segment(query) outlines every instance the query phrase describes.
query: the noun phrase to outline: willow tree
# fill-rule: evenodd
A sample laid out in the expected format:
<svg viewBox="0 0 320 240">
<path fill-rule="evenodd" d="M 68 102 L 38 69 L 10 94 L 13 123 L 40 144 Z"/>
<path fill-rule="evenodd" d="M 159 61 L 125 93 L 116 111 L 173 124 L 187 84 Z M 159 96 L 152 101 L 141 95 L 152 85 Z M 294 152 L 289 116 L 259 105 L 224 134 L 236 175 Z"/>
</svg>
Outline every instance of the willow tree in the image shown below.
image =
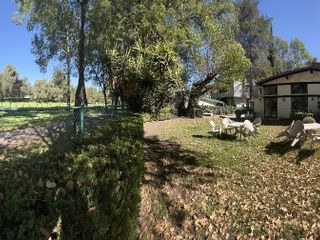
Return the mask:
<svg viewBox="0 0 320 240">
<path fill-rule="evenodd" d="M 95 39 L 99 39 L 97 48 L 104 62 L 106 77 L 109 81 L 111 88 L 118 88 L 123 98 L 134 111 L 144 111 L 156 114 L 160 108 L 173 101 L 175 93 L 186 86 L 192 84 L 192 80 L 197 79 L 192 87 L 189 104 L 190 113 L 195 106 L 194 102 L 202 94 L 212 89 L 214 81 L 218 79 L 222 82 L 241 78 L 241 74 L 249 64 L 240 45 L 234 39 L 234 32 L 236 27 L 234 13 L 235 9 L 232 1 L 200 1 L 194 0 L 186 2 L 181 0 L 171 1 L 156 0 L 151 2 L 146 0 L 134 1 L 117 1 L 105 1 L 99 7 L 100 11 L 95 15 L 96 28 L 94 28 Z"/>
<path fill-rule="evenodd" d="M 18 11 L 20 19 L 27 16 L 27 27 L 28 31 L 32 31 L 36 30 L 33 42 L 33 51 L 38 58 L 36 62 L 39 64 L 42 69 L 45 69 L 49 61 L 54 58 L 65 61 L 66 65 L 66 70 L 69 86 L 70 84 L 70 79 L 72 63 L 76 65 L 78 78 L 78 85 L 75 98 L 75 104 L 78 105 L 86 103 L 85 82 L 86 54 L 85 50 L 86 46 L 86 34 L 90 26 L 87 16 L 96 10 L 92 8 L 91 0 L 58 0 L 54 1 L 44 0 L 16 0 L 18 7 Z"/>
</svg>

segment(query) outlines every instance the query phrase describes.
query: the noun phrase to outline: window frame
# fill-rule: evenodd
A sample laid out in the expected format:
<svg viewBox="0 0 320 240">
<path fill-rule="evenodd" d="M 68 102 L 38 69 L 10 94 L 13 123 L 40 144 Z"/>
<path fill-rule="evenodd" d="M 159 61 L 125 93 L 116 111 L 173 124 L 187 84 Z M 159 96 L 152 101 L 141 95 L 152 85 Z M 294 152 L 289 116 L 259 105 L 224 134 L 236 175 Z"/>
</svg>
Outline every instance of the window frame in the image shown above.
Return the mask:
<svg viewBox="0 0 320 240">
<path fill-rule="evenodd" d="M 308 102 L 309 100 L 308 96 L 298 97 L 293 97 L 295 96 L 291 97 L 291 112 L 308 112 Z M 292 103 L 297 100 L 299 101 L 297 102 L 302 102 L 303 100 L 307 101 L 303 104 L 305 104 L 304 108 L 298 109 L 300 108 L 296 109 L 298 108 L 294 108 L 294 104 Z"/>
<path fill-rule="evenodd" d="M 291 93 L 292 95 L 301 94 L 308 94 L 308 84 L 306 83 L 293 83 L 295 84 L 291 84 Z M 294 89 L 296 86 L 296 89 L 301 89 L 305 91 L 294 91 Z"/>
</svg>

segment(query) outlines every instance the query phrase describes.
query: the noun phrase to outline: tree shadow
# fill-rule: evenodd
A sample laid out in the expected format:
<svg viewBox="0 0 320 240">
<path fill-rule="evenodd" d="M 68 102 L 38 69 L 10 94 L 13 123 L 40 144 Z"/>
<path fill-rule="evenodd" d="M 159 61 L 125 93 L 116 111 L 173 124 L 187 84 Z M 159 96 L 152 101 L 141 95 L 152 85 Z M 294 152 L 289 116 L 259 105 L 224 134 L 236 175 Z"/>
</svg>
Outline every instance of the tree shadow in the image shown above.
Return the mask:
<svg viewBox="0 0 320 240">
<path fill-rule="evenodd" d="M 265 148 L 265 153 L 269 155 L 273 155 L 275 154 L 281 156 L 285 155 L 285 154 L 298 148 L 300 148 L 299 147 L 298 143 L 295 147 L 291 147 L 291 142 L 289 141 L 284 140 L 280 142 L 274 142 L 274 141 L 269 143 Z"/>
<path fill-rule="evenodd" d="M 211 135 L 202 135 L 198 134 L 192 135 L 192 137 L 202 139 L 217 139 L 225 141 L 231 141 L 240 140 L 237 135 L 233 134 L 220 133 L 222 134 L 220 135 L 214 136 L 211 132 Z"/>
<path fill-rule="evenodd" d="M 187 149 L 182 148 L 182 146 L 176 142 L 168 140 L 161 141 L 155 136 L 151 137 L 145 137 L 145 162 L 151 166 L 151 169 L 145 169 L 146 174 L 152 175 L 152 180 L 143 179 L 143 183 L 152 185 L 158 188 L 162 186 L 167 183 L 172 184 L 171 176 L 176 174 L 182 178 L 186 176 L 195 176 L 195 181 L 204 182 L 210 177 L 210 182 L 217 177 L 214 173 L 210 174 L 197 174 L 191 170 L 195 167 L 199 167 L 202 166 L 201 159 L 210 157 L 208 155 Z M 186 168 L 187 166 L 192 168 Z M 213 168 L 212 166 L 209 167 Z"/>
<path fill-rule="evenodd" d="M 313 149 L 301 149 L 298 153 L 297 158 L 295 163 L 299 165 L 301 164 L 301 162 L 315 154 L 316 151 Z"/>
<path fill-rule="evenodd" d="M 315 154 L 315 150 L 313 149 L 301 149 L 301 147 L 304 143 L 304 142 L 296 144 L 294 147 L 291 147 L 291 141 L 289 141 L 283 140 L 285 141 L 277 142 L 271 142 L 267 145 L 265 149 L 265 153 L 269 155 L 273 155 L 275 154 L 280 156 L 284 156 L 286 154 L 290 152 L 297 151 L 297 156 L 295 159 L 294 163 L 299 164 L 306 159 Z"/>
</svg>

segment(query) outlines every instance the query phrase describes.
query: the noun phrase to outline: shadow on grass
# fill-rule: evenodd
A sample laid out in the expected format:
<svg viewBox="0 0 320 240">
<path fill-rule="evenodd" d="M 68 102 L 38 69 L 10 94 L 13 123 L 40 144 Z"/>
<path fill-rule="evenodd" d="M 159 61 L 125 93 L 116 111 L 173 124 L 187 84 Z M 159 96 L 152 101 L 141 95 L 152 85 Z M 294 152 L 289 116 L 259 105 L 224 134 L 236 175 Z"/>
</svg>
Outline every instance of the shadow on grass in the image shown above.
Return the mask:
<svg viewBox="0 0 320 240">
<path fill-rule="evenodd" d="M 144 179 L 143 182 L 146 184 L 150 184 L 158 188 L 166 184 L 174 184 L 172 181 L 172 176 L 177 175 L 181 180 L 185 177 L 192 176 L 195 182 L 204 183 L 209 181 L 211 182 L 217 180 L 221 175 L 216 174 L 211 172 L 202 172 L 198 174 L 197 171 L 192 171 L 197 167 L 204 167 L 214 169 L 213 165 L 208 166 L 203 160 L 211 157 L 206 154 L 194 151 L 188 149 L 182 148 L 180 144 L 176 142 L 167 140 L 161 141 L 156 137 L 154 136 L 145 138 L 145 161 L 149 167 L 144 170 L 146 174 L 152 175 L 151 180 Z"/>
<path fill-rule="evenodd" d="M 239 139 L 237 135 L 233 134 L 229 134 L 223 133 L 220 135 L 214 136 L 211 132 L 211 135 L 192 135 L 192 137 L 202 139 L 217 139 L 225 141 L 234 141 L 238 139 Z"/>
<path fill-rule="evenodd" d="M 280 156 L 284 156 L 288 153 L 293 151 L 297 151 L 297 156 L 294 162 L 297 164 L 299 164 L 306 159 L 315 154 L 315 150 L 313 149 L 301 149 L 302 144 L 305 144 L 303 143 L 298 144 L 293 147 L 291 147 L 291 141 L 289 141 L 283 140 L 285 141 L 277 142 L 271 142 L 266 146 L 265 150 L 266 154 L 270 155 L 274 155 L 275 154 Z"/>
</svg>

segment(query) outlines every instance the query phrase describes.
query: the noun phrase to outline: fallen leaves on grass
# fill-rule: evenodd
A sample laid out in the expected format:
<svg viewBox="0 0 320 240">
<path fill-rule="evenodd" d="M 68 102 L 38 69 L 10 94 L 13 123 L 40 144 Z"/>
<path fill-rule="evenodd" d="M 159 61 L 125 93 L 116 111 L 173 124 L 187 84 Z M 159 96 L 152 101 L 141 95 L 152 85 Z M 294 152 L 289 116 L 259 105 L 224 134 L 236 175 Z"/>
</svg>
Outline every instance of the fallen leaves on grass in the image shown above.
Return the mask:
<svg viewBox="0 0 320 240">
<path fill-rule="evenodd" d="M 320 237 L 320 171 L 319 151 L 312 152 L 308 151 L 308 143 L 299 148 L 292 149 L 288 147 L 286 143 L 274 138 L 283 127 L 279 126 L 262 126 L 260 133 L 255 139 L 249 142 L 236 140 L 209 138 L 195 138 L 191 135 L 207 136 L 211 125 L 205 120 L 199 120 L 177 119 L 171 121 L 167 128 L 159 123 L 149 124 L 147 130 L 148 136 L 158 135 L 158 141 L 147 141 L 145 151 L 146 162 L 145 169 L 145 175 L 142 187 L 142 198 L 140 216 L 140 239 L 281 239 L 316 239 Z M 193 162 L 185 161 L 189 155 L 194 157 Z"/>
</svg>

